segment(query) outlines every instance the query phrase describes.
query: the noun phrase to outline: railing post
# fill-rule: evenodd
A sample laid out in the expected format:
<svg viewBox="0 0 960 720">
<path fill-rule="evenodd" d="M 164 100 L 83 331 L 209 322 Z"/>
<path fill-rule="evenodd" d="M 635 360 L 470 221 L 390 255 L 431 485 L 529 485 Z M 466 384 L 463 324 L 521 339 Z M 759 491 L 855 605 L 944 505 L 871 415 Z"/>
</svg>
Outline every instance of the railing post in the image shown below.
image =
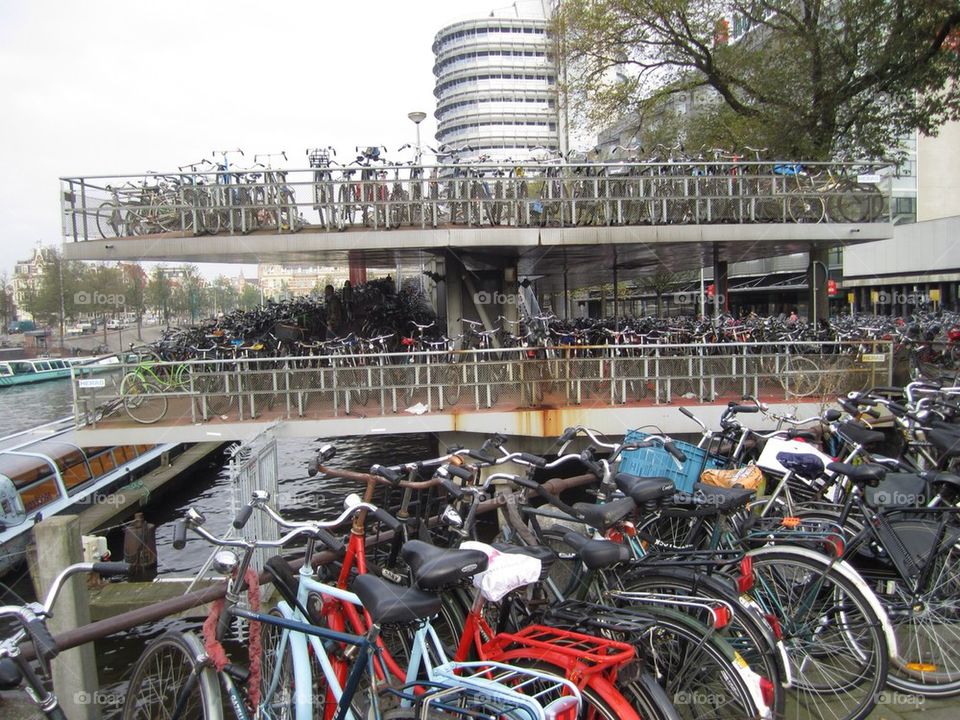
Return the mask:
<svg viewBox="0 0 960 720">
<path fill-rule="evenodd" d="M 67 717 L 73 720 L 96 720 L 100 715 L 96 702 L 98 688 L 97 665 L 93 644 L 88 643 L 61 653 L 52 663 L 51 671 L 54 690 Z M 37 552 L 37 574 L 38 596 L 43 597 L 58 574 L 67 566 L 82 561 L 82 548 L 79 518 L 75 516 L 56 516 L 42 521 L 32 529 Z M 76 575 L 67 581 L 61 591 L 48 626 L 54 635 L 91 623 L 85 575 Z"/>
</svg>

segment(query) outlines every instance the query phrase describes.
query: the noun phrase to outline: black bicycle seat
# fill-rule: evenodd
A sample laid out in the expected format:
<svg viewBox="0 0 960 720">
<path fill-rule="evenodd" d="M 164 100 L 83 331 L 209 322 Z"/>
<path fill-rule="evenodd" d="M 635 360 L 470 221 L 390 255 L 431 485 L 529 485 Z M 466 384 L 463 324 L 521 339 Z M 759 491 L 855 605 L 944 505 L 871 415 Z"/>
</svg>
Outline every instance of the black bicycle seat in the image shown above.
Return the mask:
<svg viewBox="0 0 960 720">
<path fill-rule="evenodd" d="M 416 588 L 395 585 L 373 575 L 361 574 L 353 581 L 352 588 L 359 598 L 363 606 L 369 613 L 373 622 L 377 624 L 402 623 L 410 622 L 435 615 L 440 611 L 442 603 L 439 595 L 424 592 Z"/>
<path fill-rule="evenodd" d="M 456 584 L 486 569 L 488 562 L 488 557 L 483 551 L 475 550 L 441 549 L 420 540 L 410 540 L 403 545 L 401 555 L 410 568 L 415 584 L 423 590 L 436 590 Z"/>
</svg>

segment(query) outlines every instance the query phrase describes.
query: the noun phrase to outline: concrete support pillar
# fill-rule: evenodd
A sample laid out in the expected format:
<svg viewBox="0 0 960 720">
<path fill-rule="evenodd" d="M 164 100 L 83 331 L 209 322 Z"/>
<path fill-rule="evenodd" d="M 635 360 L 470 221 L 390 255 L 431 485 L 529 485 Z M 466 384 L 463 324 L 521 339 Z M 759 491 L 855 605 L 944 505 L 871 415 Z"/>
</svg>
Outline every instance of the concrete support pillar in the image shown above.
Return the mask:
<svg viewBox="0 0 960 720">
<path fill-rule="evenodd" d="M 713 278 L 714 292 L 712 300 L 712 313 L 715 321 L 717 321 L 721 312 L 726 311 L 729 307 L 727 296 L 728 288 L 728 262 L 720 259 L 719 243 L 714 243 L 713 250 Z"/>
<path fill-rule="evenodd" d="M 809 309 L 808 318 L 810 322 L 829 317 L 829 297 L 827 291 L 828 269 L 827 263 L 828 255 L 827 249 L 811 246 L 809 254 L 809 263 L 807 273 Z"/>
<path fill-rule="evenodd" d="M 451 257 L 446 258 L 444 274 L 445 280 L 443 290 L 445 301 L 447 336 L 453 338 L 463 334 L 461 319 L 463 315 L 463 265 Z"/>
<path fill-rule="evenodd" d="M 100 717 L 99 709 L 94 700 L 99 687 L 93 643 L 87 644 L 62 652 L 52 663 L 52 674 L 54 690 L 67 717 L 73 720 L 95 720 Z M 33 534 L 37 552 L 37 565 L 38 597 L 43 598 L 58 574 L 68 565 L 83 561 L 79 518 L 75 516 L 56 516 L 45 520 L 34 527 Z M 91 623 L 86 584 L 86 576 L 81 574 L 70 579 L 61 591 L 48 624 L 50 630 L 54 635 Z"/>
<path fill-rule="evenodd" d="M 502 292 L 505 301 L 502 307 L 502 315 L 511 325 L 510 329 L 515 331 L 516 326 L 511 324 L 516 322 L 519 318 L 519 302 L 518 293 L 523 291 L 518 286 L 518 275 L 516 265 L 507 266 L 503 271 L 503 279 Z"/>
</svg>

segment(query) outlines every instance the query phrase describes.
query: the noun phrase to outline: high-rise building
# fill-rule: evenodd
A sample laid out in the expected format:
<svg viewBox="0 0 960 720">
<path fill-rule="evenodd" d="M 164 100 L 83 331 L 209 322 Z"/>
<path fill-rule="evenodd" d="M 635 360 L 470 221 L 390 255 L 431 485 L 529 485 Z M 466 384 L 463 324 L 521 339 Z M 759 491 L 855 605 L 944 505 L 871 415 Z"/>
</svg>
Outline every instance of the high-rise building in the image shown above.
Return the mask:
<svg viewBox="0 0 960 720">
<path fill-rule="evenodd" d="M 457 22 L 438 31 L 433 45 L 437 128 L 436 141 L 462 158 L 475 158 L 483 154 L 495 159 L 527 159 L 536 148 L 549 154 L 560 150 L 557 92 L 557 74 L 545 15 L 539 3 L 533 9 L 525 8 L 526 17 L 501 17 L 493 13 L 487 18 Z"/>
</svg>

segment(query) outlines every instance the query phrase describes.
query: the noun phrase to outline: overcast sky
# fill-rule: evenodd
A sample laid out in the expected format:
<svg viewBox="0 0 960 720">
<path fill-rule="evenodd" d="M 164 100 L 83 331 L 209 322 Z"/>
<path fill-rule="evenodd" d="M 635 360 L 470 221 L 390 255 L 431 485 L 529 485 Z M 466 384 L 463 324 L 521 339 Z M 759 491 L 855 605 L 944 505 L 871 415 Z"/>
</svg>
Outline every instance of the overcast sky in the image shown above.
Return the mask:
<svg viewBox="0 0 960 720">
<path fill-rule="evenodd" d="M 0 229 L 4 251 L 0 269 L 11 275 L 15 260 L 27 258 L 39 240 L 45 245 L 60 244 L 59 177 L 168 171 L 221 150 L 240 147 L 251 161 L 253 154 L 286 151 L 293 167 L 306 167 L 305 148 L 332 145 L 349 158 L 355 145 L 384 145 L 392 151 L 416 137 L 407 113 L 416 109 L 429 113 L 421 128 L 424 145 L 434 142 L 432 38 L 441 27 L 458 20 L 514 12 L 507 0 L 354 0 L 342 3 L 325 0 L 299 0 L 272 3 L 227 0 L 0 0 L 0 162 Z M 519 1 L 522 13 L 531 1 Z"/>
</svg>

